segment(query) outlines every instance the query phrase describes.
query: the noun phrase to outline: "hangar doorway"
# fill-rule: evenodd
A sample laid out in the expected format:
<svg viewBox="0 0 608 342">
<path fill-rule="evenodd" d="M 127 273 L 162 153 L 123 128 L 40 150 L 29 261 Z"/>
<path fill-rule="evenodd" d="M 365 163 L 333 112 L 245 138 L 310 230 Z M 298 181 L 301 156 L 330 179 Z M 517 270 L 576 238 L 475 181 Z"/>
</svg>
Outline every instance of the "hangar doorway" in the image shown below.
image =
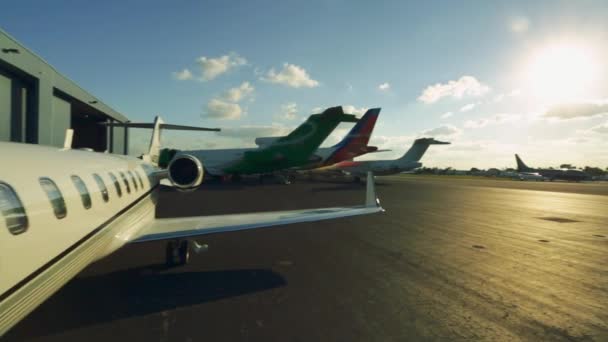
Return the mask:
<svg viewBox="0 0 608 342">
<path fill-rule="evenodd" d="M 89 148 L 97 152 L 105 152 L 108 148 L 108 128 L 100 123 L 107 122 L 109 117 L 90 105 L 74 98 L 55 88 L 54 95 L 57 98 L 58 108 L 63 108 L 60 112 L 66 112 L 69 123 L 69 127 L 73 129 L 74 133 L 72 143 L 72 148 L 76 149 L 81 148 Z"/>
<path fill-rule="evenodd" d="M 104 152 L 107 148 L 107 128 L 99 123 L 107 122 L 107 118 L 102 116 L 79 111 L 77 105 L 72 105 L 71 126 L 74 131 L 72 146 L 74 148 L 90 148 L 98 152 Z"/>
</svg>

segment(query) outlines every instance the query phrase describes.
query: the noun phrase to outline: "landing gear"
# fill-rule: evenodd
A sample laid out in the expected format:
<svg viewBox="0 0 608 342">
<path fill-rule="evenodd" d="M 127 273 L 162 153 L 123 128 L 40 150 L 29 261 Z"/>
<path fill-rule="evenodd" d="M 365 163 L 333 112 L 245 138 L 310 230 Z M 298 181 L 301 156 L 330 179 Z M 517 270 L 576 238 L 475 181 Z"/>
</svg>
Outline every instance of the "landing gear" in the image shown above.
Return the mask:
<svg viewBox="0 0 608 342">
<path fill-rule="evenodd" d="M 187 264 L 190 258 L 190 248 L 188 240 L 174 240 L 167 242 L 166 251 L 166 265 L 170 267 L 171 266 L 176 266 L 183 265 Z"/>
</svg>

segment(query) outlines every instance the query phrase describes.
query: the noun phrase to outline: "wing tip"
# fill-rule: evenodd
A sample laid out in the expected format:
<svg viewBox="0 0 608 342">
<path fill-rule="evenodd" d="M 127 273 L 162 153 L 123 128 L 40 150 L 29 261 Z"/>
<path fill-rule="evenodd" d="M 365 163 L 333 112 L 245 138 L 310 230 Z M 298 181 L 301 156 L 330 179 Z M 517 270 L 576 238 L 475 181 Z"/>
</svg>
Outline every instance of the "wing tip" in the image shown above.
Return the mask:
<svg viewBox="0 0 608 342">
<path fill-rule="evenodd" d="M 376 193 L 373 172 L 369 171 L 367 173 L 366 187 L 367 186 L 366 190 L 366 194 L 365 207 L 372 208 L 378 208 L 382 211 L 384 211 L 380 204 L 380 201 Z"/>
</svg>

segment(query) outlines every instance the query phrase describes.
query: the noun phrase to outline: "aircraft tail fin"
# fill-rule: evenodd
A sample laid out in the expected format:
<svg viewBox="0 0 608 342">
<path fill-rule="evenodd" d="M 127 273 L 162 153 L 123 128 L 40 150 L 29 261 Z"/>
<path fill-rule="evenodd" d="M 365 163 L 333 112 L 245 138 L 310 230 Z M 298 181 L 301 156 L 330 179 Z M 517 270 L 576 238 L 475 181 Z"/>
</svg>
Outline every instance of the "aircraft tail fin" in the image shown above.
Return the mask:
<svg viewBox="0 0 608 342">
<path fill-rule="evenodd" d="M 358 122 L 358 119 L 353 114 L 345 114 L 341 106 L 326 109 L 320 114 L 311 114 L 307 120 L 286 136 L 280 137 L 267 146 L 297 143 L 297 144 L 309 144 L 313 152 L 337 126 L 341 122 Z"/>
<path fill-rule="evenodd" d="M 336 145 L 332 146 L 333 152 L 324 163 L 329 164 L 333 164 L 344 160 L 348 160 L 361 155 L 372 152 L 377 150 L 377 147 L 371 146 L 367 146 L 368 143 L 381 109 L 379 108 L 374 108 L 368 110 L 343 139 Z"/>
<path fill-rule="evenodd" d="M 517 171 L 520 172 L 527 172 L 532 170 L 532 168 L 528 167 L 521 159 L 518 154 L 515 154 L 516 161 L 517 165 Z"/>
<path fill-rule="evenodd" d="M 433 138 L 420 138 L 416 139 L 414 143 L 410 148 L 399 160 L 411 162 L 416 162 L 420 160 L 428 149 L 430 145 L 441 144 L 451 144 L 448 142 L 444 142 L 438 141 Z"/>
<path fill-rule="evenodd" d="M 342 141 L 337 144 L 332 146 L 337 148 L 351 144 L 357 144 L 363 146 L 367 145 L 381 110 L 381 108 L 373 108 L 366 111 L 366 112 L 352 128 Z"/>
<path fill-rule="evenodd" d="M 165 129 L 176 130 L 203 131 L 220 131 L 220 128 L 209 128 L 192 126 L 169 124 L 164 123 L 164 122 L 160 116 L 156 116 L 153 123 L 116 122 L 105 122 L 100 124 L 105 126 L 112 127 L 139 128 L 149 128 L 153 129 L 150 142 L 148 153 L 143 155 L 143 159 L 152 163 L 158 164 L 161 150 L 161 130 Z"/>
</svg>

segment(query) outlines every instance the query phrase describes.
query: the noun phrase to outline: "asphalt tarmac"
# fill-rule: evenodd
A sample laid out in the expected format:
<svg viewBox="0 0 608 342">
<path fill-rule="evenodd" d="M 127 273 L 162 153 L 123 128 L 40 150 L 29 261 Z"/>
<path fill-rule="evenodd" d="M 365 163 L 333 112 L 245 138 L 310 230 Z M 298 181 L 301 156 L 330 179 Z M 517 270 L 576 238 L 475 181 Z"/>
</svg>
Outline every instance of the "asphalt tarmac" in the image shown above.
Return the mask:
<svg viewBox="0 0 608 342">
<path fill-rule="evenodd" d="M 385 213 L 337 220 L 211 235 L 198 240 L 210 244 L 210 251 L 193 257 L 189 266 L 170 269 L 163 267 L 164 243 L 157 242 L 130 245 L 90 267 L 4 336 L 7 341 L 357 341 L 488 340 L 608 341 L 608 184 L 537 183 L 439 177 L 380 177 L 377 188 Z M 364 186 L 337 181 L 296 183 L 290 186 L 251 183 L 208 186 L 196 192 L 180 193 L 164 188 L 160 197 L 159 217 L 360 204 L 364 198 Z"/>
</svg>

